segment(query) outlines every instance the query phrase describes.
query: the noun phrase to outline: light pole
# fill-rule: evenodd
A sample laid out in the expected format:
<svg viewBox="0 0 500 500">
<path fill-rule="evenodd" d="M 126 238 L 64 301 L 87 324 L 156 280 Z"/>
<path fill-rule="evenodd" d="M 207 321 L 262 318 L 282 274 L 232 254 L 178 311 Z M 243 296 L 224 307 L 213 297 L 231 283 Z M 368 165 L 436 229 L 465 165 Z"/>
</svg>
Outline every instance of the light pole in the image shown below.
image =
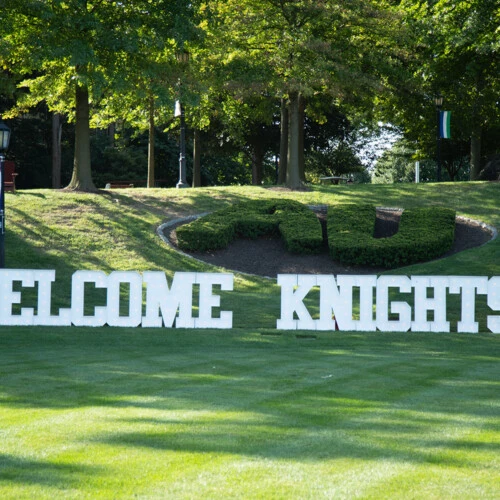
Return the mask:
<svg viewBox="0 0 500 500">
<path fill-rule="evenodd" d="M 440 182 L 441 180 L 441 144 L 440 121 L 440 113 L 442 105 L 444 100 L 442 95 L 438 94 L 434 99 L 434 103 L 436 107 L 437 121 L 437 181 Z"/>
<path fill-rule="evenodd" d="M 185 125 L 185 118 L 184 107 L 182 104 L 182 92 L 180 92 L 179 100 L 176 104 L 176 116 L 180 116 L 180 145 L 179 168 L 179 180 L 176 186 L 178 188 L 188 188 L 189 186 L 186 179 L 186 156 L 185 133 L 186 126 Z M 177 52 L 177 61 L 184 66 L 189 62 L 189 52 L 185 51 Z M 180 86 L 180 90 L 182 89 L 182 83 Z"/>
<path fill-rule="evenodd" d="M 5 214 L 4 191 L 4 162 L 5 160 L 4 153 L 8 148 L 11 133 L 10 128 L 5 125 L 2 120 L 0 122 L 0 269 L 5 268 L 5 247 L 4 243 L 5 235 Z"/>
</svg>

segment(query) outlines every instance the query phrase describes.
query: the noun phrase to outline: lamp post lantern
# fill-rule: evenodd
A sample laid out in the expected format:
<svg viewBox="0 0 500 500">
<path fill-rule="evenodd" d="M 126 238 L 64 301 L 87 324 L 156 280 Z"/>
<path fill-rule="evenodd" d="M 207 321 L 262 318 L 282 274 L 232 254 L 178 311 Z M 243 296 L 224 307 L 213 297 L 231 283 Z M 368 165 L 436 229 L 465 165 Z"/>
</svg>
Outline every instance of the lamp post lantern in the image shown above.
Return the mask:
<svg viewBox="0 0 500 500">
<path fill-rule="evenodd" d="M 4 164 L 5 160 L 4 153 L 8 148 L 11 133 L 10 128 L 5 125 L 2 120 L 0 122 L 0 269 L 5 268 L 5 247 L 4 243 L 5 235 L 5 214 L 4 191 Z"/>
<path fill-rule="evenodd" d="M 436 108 L 437 120 L 437 181 L 440 182 L 441 180 L 441 144 L 440 121 L 440 114 L 441 108 L 443 104 L 444 99 L 442 95 L 438 94 L 434 99 L 434 103 Z"/>
<path fill-rule="evenodd" d="M 186 179 L 186 144 L 185 131 L 186 131 L 184 107 L 182 104 L 182 96 L 180 91 L 179 99 L 176 103 L 175 116 L 180 116 L 180 145 L 179 168 L 179 180 L 175 187 L 180 188 L 188 188 L 189 186 Z M 185 51 L 179 51 L 176 56 L 177 60 L 180 64 L 185 65 L 189 62 L 189 52 Z M 181 83 L 179 86 L 181 91 Z"/>
</svg>

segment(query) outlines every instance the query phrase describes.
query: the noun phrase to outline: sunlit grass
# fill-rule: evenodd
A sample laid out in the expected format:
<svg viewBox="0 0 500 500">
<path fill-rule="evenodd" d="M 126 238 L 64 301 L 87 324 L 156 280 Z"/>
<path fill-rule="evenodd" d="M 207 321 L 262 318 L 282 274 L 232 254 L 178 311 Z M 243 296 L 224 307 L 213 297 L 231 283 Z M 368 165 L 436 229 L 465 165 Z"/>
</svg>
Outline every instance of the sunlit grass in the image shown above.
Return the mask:
<svg viewBox="0 0 500 500">
<path fill-rule="evenodd" d="M 406 334 L 330 332 L 278 332 L 275 328 L 280 306 L 279 289 L 274 280 L 236 274 L 233 293 L 220 293 L 224 308 L 233 311 L 233 331 L 157 329 L 0 327 L 0 498 L 402 498 L 499 498 L 499 336 L 482 334 Z M 212 271 L 216 268 L 175 253 L 156 234 L 156 227 L 172 218 L 212 211 L 239 200 L 276 197 L 276 191 L 251 187 L 240 188 L 121 190 L 98 195 L 41 190 L 6 193 L 6 266 L 25 269 L 56 269 L 58 285 L 53 289 L 53 304 L 68 307 L 71 274 L 78 269 L 115 270 L 163 270 L 171 277 L 175 271 Z M 453 183 L 430 185 L 316 187 L 309 192 L 277 193 L 308 204 L 361 202 L 384 206 L 450 206 L 462 214 L 500 228 L 500 183 Z M 500 243 L 499 239 L 483 247 L 440 260 L 395 271 L 399 274 L 472 275 L 500 275 Z M 456 322 L 460 313 L 458 300 L 450 300 L 449 314 Z M 484 301 L 478 300 L 478 318 L 490 311 Z"/>
<path fill-rule="evenodd" d="M 14 329 L 0 335 L 2 451 L 0 455 L 0 492 L 3 498 L 95 498 L 170 497 L 185 498 L 320 498 L 345 497 L 494 498 L 498 496 L 498 347 L 494 336 L 377 335 L 323 334 L 315 340 L 303 340 L 292 335 L 268 336 L 249 332 L 168 332 L 119 329 Z"/>
</svg>

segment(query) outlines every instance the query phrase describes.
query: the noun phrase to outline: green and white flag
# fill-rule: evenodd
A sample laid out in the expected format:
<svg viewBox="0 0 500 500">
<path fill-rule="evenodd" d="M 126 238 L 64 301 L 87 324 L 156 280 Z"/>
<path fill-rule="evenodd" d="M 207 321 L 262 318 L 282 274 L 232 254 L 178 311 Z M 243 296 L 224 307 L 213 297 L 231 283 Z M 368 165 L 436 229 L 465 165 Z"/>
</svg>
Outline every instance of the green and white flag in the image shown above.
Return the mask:
<svg viewBox="0 0 500 500">
<path fill-rule="evenodd" d="M 451 115 L 451 111 L 440 111 L 440 118 L 439 122 L 440 126 L 440 136 L 441 138 L 450 139 L 451 137 L 450 123 Z"/>
</svg>

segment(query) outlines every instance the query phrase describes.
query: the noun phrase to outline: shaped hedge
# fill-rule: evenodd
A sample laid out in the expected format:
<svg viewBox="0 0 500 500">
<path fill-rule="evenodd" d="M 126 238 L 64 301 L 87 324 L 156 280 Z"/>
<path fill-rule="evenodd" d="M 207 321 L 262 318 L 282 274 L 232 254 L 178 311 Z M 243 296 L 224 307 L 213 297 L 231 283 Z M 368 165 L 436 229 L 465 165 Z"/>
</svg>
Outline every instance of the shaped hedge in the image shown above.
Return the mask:
<svg viewBox="0 0 500 500">
<path fill-rule="evenodd" d="M 419 208 L 404 210 L 401 216 L 398 233 L 388 238 L 373 238 L 376 218 L 376 208 L 370 205 L 343 205 L 328 208 L 327 222 L 328 226 L 328 242 L 330 254 L 333 259 L 349 265 L 360 265 L 377 266 L 389 268 L 430 260 L 440 256 L 450 249 L 454 241 L 455 219 L 455 211 L 450 209 L 434 207 L 430 208 Z"/>
<path fill-rule="evenodd" d="M 289 252 L 306 254 L 317 253 L 322 249 L 323 241 L 321 224 L 315 214 L 303 204 L 290 200 L 272 200 L 255 200 L 242 202 L 203 217 L 191 223 L 177 228 L 177 239 L 180 248 L 189 251 L 204 251 L 224 248 L 237 237 L 252 238 L 267 235 L 281 236 Z"/>
</svg>

